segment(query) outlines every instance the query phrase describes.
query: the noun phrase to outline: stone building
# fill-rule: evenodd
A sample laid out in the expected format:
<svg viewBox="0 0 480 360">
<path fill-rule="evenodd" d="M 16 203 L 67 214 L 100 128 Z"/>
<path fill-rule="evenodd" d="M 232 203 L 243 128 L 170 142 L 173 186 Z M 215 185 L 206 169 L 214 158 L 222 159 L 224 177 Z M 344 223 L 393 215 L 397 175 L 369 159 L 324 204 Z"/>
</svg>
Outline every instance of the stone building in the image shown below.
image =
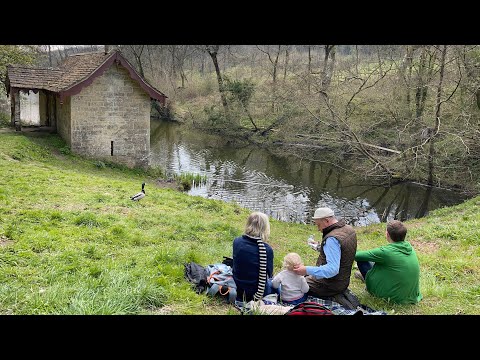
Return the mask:
<svg viewBox="0 0 480 360">
<path fill-rule="evenodd" d="M 28 124 L 22 124 L 20 92 L 38 94 L 39 126 L 49 127 L 60 135 L 70 147 L 72 152 L 93 158 L 121 163 L 131 167 L 144 167 L 149 165 L 150 141 L 150 122 L 151 100 L 159 101 L 160 105 L 165 106 L 166 96 L 143 79 L 119 51 L 101 52 L 69 55 L 58 68 L 37 68 L 18 66 L 9 66 L 7 72 L 7 92 L 11 98 L 12 124 L 19 131 Z"/>
</svg>

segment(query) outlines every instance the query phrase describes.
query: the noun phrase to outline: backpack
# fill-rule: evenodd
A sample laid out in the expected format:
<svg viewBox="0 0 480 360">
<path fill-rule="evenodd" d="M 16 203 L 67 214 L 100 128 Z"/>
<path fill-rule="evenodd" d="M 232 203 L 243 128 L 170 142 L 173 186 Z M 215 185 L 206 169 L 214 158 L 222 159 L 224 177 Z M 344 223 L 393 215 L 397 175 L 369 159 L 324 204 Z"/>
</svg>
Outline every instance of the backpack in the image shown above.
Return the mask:
<svg viewBox="0 0 480 360">
<path fill-rule="evenodd" d="M 207 279 L 207 283 L 208 287 L 207 291 L 207 295 L 214 296 L 218 294 L 231 303 L 235 302 L 237 293 L 236 289 L 236 285 L 233 277 L 232 268 L 229 266 L 222 263 L 217 264 L 209 265 L 206 268 L 208 274 Z"/>
<path fill-rule="evenodd" d="M 296 305 L 291 309 L 287 312 L 286 311 L 285 315 L 334 315 L 332 311 L 326 307 L 315 302 L 303 302 L 301 303 Z"/>
<path fill-rule="evenodd" d="M 206 268 L 194 262 L 184 264 L 185 269 L 184 270 L 184 275 L 187 280 L 192 283 L 194 287 L 197 294 L 204 292 L 207 288 L 207 278 L 209 274 Z"/>
<path fill-rule="evenodd" d="M 224 259 L 222 262 L 222 263 L 233 268 L 233 258 L 227 256 L 223 256 L 223 260 Z"/>
</svg>

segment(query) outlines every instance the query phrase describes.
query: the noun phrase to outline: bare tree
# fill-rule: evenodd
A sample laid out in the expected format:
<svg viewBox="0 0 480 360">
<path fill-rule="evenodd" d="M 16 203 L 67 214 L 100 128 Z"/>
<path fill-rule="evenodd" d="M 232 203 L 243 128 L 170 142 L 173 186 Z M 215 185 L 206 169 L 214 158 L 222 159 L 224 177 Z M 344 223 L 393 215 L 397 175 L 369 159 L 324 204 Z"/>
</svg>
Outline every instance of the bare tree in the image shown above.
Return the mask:
<svg viewBox="0 0 480 360">
<path fill-rule="evenodd" d="M 326 132 L 328 130 L 331 138 L 335 138 L 348 145 L 367 158 L 375 166 L 370 171 L 372 175 L 378 172 L 377 169 L 381 169 L 382 175 L 390 178 L 394 172 L 387 163 L 380 157 L 374 153 L 379 150 L 398 154 L 400 151 L 383 147 L 375 144 L 370 144 L 363 140 L 361 134 L 352 123 L 352 118 L 357 111 L 357 107 L 356 102 L 359 95 L 374 87 L 392 71 L 392 65 L 386 70 L 380 69 L 380 64 L 372 70 L 368 71 L 364 71 L 362 75 L 348 77 L 343 86 L 349 85 L 348 88 L 351 92 L 344 104 L 337 102 L 336 106 L 326 92 L 323 97 L 325 107 L 326 107 L 329 119 L 319 116 L 307 106 L 303 104 L 308 112 L 319 125 L 323 126 L 324 139 L 328 136 Z"/>
<path fill-rule="evenodd" d="M 307 75 L 307 87 L 309 95 L 311 92 L 311 83 L 310 78 L 312 71 L 312 51 L 314 47 L 315 46 L 309 45 L 308 46 L 308 56 Z"/>
<path fill-rule="evenodd" d="M 433 185 L 434 163 L 435 143 L 435 139 L 440 129 L 440 119 L 442 100 L 441 102 L 442 89 L 445 67 L 445 61 L 447 49 L 447 45 L 443 45 L 441 52 L 439 83 L 437 87 L 436 101 L 435 112 L 435 123 L 434 128 L 430 130 L 432 134 L 430 138 L 429 154 L 428 159 L 428 184 Z"/>
<path fill-rule="evenodd" d="M 51 47 L 52 46 L 48 45 L 48 50 L 49 62 L 49 66 L 52 67 L 52 60 Z"/>
<path fill-rule="evenodd" d="M 407 108 L 410 108 L 411 95 L 410 94 L 412 74 L 413 62 L 414 51 L 419 47 L 417 46 L 406 45 L 405 48 L 405 54 L 400 67 L 399 68 L 399 77 L 405 86 L 405 90 L 406 94 L 405 96 Z"/>
<path fill-rule="evenodd" d="M 285 47 L 285 53 L 284 70 L 284 74 L 283 79 L 284 83 L 286 81 L 287 71 L 289 59 L 289 53 L 290 47 L 291 46 L 287 45 Z"/>
<path fill-rule="evenodd" d="M 257 49 L 266 55 L 267 55 L 268 59 L 272 66 L 271 75 L 272 73 L 272 112 L 275 112 L 276 90 L 277 80 L 277 76 L 279 57 L 282 49 L 282 45 L 277 45 L 272 48 L 276 49 L 273 51 L 269 45 L 261 46 L 256 45 Z"/>
<path fill-rule="evenodd" d="M 325 49 L 324 62 L 321 81 L 321 86 L 322 92 L 327 92 L 328 88 L 330 85 L 334 70 L 335 64 L 335 56 L 336 52 L 335 45 L 325 45 L 324 48 Z"/>
<path fill-rule="evenodd" d="M 427 97 L 428 88 L 430 83 L 433 78 L 434 72 L 434 65 L 436 57 L 436 52 L 434 48 L 430 46 L 424 46 L 421 50 L 420 58 L 417 69 L 417 83 L 415 96 L 416 114 L 416 118 L 420 120 L 423 115 L 425 104 Z"/>
<path fill-rule="evenodd" d="M 466 82 L 465 87 L 469 93 L 471 93 L 475 96 L 477 108 L 480 110 L 480 56 L 476 55 L 476 49 L 478 49 L 478 46 L 465 46 L 467 45 L 461 47 L 461 49 L 457 50 L 458 56 L 465 71 L 466 77 Z"/>
<path fill-rule="evenodd" d="M 142 55 L 145 48 L 145 45 L 124 45 L 124 49 L 130 52 L 133 56 L 139 72 L 142 77 L 145 77 L 144 69 L 143 68 Z"/>
<path fill-rule="evenodd" d="M 218 83 L 219 87 L 219 91 L 226 118 L 229 122 L 230 120 L 227 98 L 226 97 L 224 84 L 217 57 L 220 49 L 220 45 L 204 45 L 204 50 L 208 53 L 211 58 L 214 65 Z"/>
<path fill-rule="evenodd" d="M 175 79 L 178 72 L 180 76 L 181 82 L 181 88 L 185 88 L 185 83 L 187 79 L 185 72 L 185 63 L 187 59 L 191 59 L 196 49 L 192 46 L 188 45 L 168 45 L 167 48 L 171 55 L 171 64 L 172 74 Z"/>
</svg>

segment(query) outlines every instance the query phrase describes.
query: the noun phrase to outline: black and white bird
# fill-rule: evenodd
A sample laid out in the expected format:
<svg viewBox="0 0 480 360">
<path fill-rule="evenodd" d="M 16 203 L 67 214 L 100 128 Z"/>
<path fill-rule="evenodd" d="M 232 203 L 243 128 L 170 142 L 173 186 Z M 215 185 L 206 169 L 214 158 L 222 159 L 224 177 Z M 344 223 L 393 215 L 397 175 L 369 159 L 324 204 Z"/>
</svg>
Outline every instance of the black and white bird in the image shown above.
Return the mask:
<svg viewBox="0 0 480 360">
<path fill-rule="evenodd" d="M 144 188 L 145 186 L 145 182 L 142 183 L 142 188 L 141 192 L 138 193 L 131 197 L 131 200 L 136 201 L 138 201 L 144 197 L 145 197 L 145 192 Z"/>
</svg>

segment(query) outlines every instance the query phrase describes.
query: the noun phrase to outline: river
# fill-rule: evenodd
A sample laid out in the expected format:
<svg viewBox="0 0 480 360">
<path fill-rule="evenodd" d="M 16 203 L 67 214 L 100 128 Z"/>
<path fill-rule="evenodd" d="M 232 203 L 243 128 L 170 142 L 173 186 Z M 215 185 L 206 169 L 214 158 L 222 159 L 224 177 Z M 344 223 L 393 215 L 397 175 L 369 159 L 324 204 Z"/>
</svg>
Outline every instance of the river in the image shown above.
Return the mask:
<svg viewBox="0 0 480 360">
<path fill-rule="evenodd" d="M 414 183 L 404 183 L 389 187 L 370 185 L 362 178 L 321 162 L 309 162 L 293 156 L 278 156 L 256 146 L 238 147 L 232 146 L 227 139 L 197 132 L 187 132 L 178 124 L 151 120 L 151 166 L 158 166 L 170 173 L 193 173 L 207 176 L 207 183 L 200 185 L 195 185 L 188 191 L 190 195 L 236 203 L 251 210 L 261 211 L 278 220 L 299 223 L 311 223 L 311 217 L 316 207 L 327 206 L 333 209 L 337 217 L 344 218 L 350 225 L 363 226 L 395 219 L 404 220 L 422 217 L 434 209 L 457 204 L 467 200 L 465 196 L 449 190 L 425 187 Z"/>
</svg>

